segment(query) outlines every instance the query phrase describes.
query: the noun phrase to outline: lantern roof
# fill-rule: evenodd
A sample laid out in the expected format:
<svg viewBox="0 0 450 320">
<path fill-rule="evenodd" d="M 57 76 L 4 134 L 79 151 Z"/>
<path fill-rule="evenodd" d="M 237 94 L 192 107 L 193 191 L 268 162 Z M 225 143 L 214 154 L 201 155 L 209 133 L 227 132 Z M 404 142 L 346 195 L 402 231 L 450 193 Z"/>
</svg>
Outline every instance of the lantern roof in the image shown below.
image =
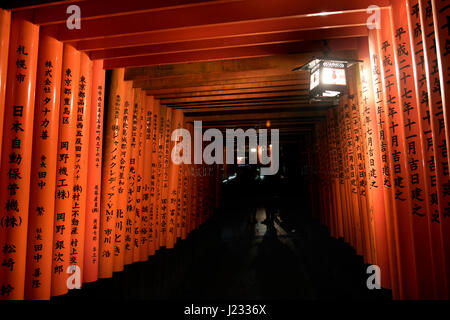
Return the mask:
<svg viewBox="0 0 450 320">
<path fill-rule="evenodd" d="M 292 71 L 305 70 L 310 70 L 312 69 L 321 62 L 324 61 L 328 62 L 337 66 L 342 64 L 341 68 L 353 66 L 352 65 L 359 62 L 363 62 L 362 60 L 345 58 L 334 57 L 322 56 L 316 57 L 312 56 L 314 57 L 307 63 L 303 65 L 292 70 Z"/>
</svg>

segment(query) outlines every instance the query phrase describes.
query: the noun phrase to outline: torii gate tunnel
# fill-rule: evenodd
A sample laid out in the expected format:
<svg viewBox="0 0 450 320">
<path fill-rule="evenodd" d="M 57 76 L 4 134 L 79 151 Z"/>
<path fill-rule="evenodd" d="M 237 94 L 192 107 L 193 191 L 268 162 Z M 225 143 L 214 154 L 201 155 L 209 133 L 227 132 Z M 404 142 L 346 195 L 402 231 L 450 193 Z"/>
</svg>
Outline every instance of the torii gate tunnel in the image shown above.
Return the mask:
<svg viewBox="0 0 450 320">
<path fill-rule="evenodd" d="M 327 228 L 330 238 L 340 239 L 351 246 L 366 265 L 376 265 L 378 286 L 392 291 L 392 299 L 448 299 L 450 286 L 450 196 L 449 165 L 450 3 L 445 0 L 359 0 L 355 1 L 241 0 L 127 0 L 78 0 L 70 1 L 7 1 L 0 4 L 0 196 L 0 299 L 49 299 L 122 271 L 131 265 L 177 247 L 215 216 L 227 202 L 223 195 L 224 181 L 232 181 L 246 165 L 256 167 L 262 180 L 261 168 L 270 167 L 274 176 L 285 175 L 289 167 L 304 178 L 289 191 L 308 200 L 311 217 Z M 358 60 L 346 70 L 346 90 L 334 99 L 315 99 L 310 96 L 310 72 L 292 70 L 319 56 Z M 241 129 L 257 133 L 255 145 L 226 149 L 226 130 Z M 288 146 L 297 150 L 299 157 L 286 162 Z M 191 137 L 181 148 L 178 132 Z M 265 146 L 261 141 L 262 128 L 268 132 Z M 269 162 L 262 163 L 261 155 L 267 153 Z M 176 152 L 185 161 L 173 161 Z M 201 121 L 202 129 L 197 130 L 196 121 Z M 256 162 L 248 164 L 253 152 Z M 207 152 L 214 161 L 205 161 Z"/>
</svg>

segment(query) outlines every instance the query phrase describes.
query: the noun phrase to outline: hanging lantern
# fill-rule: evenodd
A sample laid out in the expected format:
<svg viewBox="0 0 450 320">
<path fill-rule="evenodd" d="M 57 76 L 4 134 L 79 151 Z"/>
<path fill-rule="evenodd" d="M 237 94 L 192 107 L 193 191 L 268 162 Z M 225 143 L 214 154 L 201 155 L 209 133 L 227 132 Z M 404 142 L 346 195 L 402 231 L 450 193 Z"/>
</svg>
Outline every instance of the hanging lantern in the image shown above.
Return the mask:
<svg viewBox="0 0 450 320">
<path fill-rule="evenodd" d="M 293 71 L 302 70 L 310 70 L 310 98 L 317 100 L 332 100 L 338 97 L 347 90 L 347 68 L 357 62 L 363 62 L 360 60 L 356 60 L 339 58 L 323 57 L 314 57 L 311 61 L 304 65 L 293 70 Z"/>
</svg>

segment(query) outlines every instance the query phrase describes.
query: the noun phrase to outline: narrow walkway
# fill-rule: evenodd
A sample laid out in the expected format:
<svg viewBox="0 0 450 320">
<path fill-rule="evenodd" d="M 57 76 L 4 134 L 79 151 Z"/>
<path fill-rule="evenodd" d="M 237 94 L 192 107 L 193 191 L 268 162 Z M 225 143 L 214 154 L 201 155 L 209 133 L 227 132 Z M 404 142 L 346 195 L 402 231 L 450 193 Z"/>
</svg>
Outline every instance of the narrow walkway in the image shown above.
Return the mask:
<svg viewBox="0 0 450 320">
<path fill-rule="evenodd" d="M 55 299 L 62 299 L 66 297 L 114 299 L 156 299 L 177 298 L 200 299 L 391 299 L 391 293 L 387 290 L 367 290 L 366 285 L 366 268 L 361 257 L 357 256 L 352 248 L 341 240 L 331 238 L 323 227 L 313 220 L 292 209 L 296 199 L 283 199 L 283 208 L 276 210 L 272 222 L 267 217 L 265 208 L 240 205 L 222 210 L 198 230 L 191 234 L 188 239 L 177 244 L 174 250 L 162 250 L 146 262 L 134 264 L 126 267 L 125 272 L 115 274 L 112 279 L 104 279 L 92 284 L 85 284 L 81 290 L 73 290 L 68 295 Z"/>
</svg>

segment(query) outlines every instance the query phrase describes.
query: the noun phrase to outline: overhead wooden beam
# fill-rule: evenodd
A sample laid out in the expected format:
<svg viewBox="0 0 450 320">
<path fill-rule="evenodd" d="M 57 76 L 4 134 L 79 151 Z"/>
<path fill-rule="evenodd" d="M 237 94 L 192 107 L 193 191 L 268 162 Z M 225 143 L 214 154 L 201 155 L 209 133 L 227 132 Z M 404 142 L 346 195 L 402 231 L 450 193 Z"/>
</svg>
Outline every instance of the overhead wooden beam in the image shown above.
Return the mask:
<svg viewBox="0 0 450 320">
<path fill-rule="evenodd" d="M 302 85 L 280 86 L 273 87 L 251 88 L 232 89 L 226 90 L 214 90 L 197 92 L 183 93 L 176 93 L 161 95 L 152 95 L 158 99 L 170 99 L 179 98 L 202 97 L 209 97 L 241 94 L 260 93 L 290 92 L 295 91 L 299 93 L 306 94 L 308 93 L 309 88 L 307 84 Z M 149 94 L 147 91 L 147 95 L 151 95 L 153 94 Z"/>
<path fill-rule="evenodd" d="M 131 66 L 144 66 L 170 64 L 205 61 L 232 59 L 255 57 L 259 57 L 292 53 L 296 53 L 328 50 L 335 51 L 355 50 L 357 47 L 357 38 L 345 38 L 343 39 L 330 39 L 326 46 L 323 41 L 303 41 L 273 44 L 268 44 L 243 47 L 205 50 L 197 51 L 191 51 L 168 54 L 163 54 L 144 56 L 126 58 L 108 59 L 104 60 L 104 69 L 110 69 Z"/>
<path fill-rule="evenodd" d="M 16 12 L 21 11 L 29 11 L 30 9 L 41 8 L 48 8 L 60 4 L 64 4 L 68 5 L 70 3 L 77 4 L 81 2 L 87 0 L 56 0 L 52 1 L 46 0 L 4 0 L 0 5 L 0 7 L 4 8 L 11 9 Z"/>
<path fill-rule="evenodd" d="M 292 112 L 297 112 L 302 111 L 300 112 L 314 111 L 312 112 L 321 111 L 326 111 L 330 106 L 323 106 L 319 107 L 317 106 L 313 107 L 304 105 L 303 107 L 291 108 L 281 107 L 265 109 L 261 108 L 243 108 L 232 110 L 227 108 L 223 108 L 219 111 L 211 112 L 208 110 L 192 111 L 189 109 L 182 109 L 184 113 L 191 116 L 216 115 L 235 115 L 236 119 L 240 119 L 240 115 L 245 114 L 275 113 Z"/>
<path fill-rule="evenodd" d="M 319 55 L 322 51 L 315 52 L 279 55 L 234 59 L 219 61 L 214 61 L 198 62 L 182 64 L 175 64 L 159 66 L 133 67 L 126 68 L 125 75 L 125 80 L 133 80 L 148 79 L 157 80 L 160 78 L 164 78 L 182 76 L 185 78 L 197 76 L 204 77 L 206 81 L 217 80 L 223 79 L 215 79 L 212 75 L 223 74 L 227 79 L 234 78 L 246 78 L 264 76 L 279 75 L 286 72 L 300 76 L 307 73 L 294 73 L 290 72 L 294 66 L 298 66 L 307 62 L 311 59 L 311 55 Z M 278 70 L 278 72 L 270 72 L 274 70 Z"/>
<path fill-rule="evenodd" d="M 242 1 L 210 4 L 206 3 L 200 6 L 188 7 L 140 13 L 103 18 L 85 21 L 81 29 L 68 30 L 64 23 L 56 24 L 58 38 L 62 41 L 67 41 L 116 36 L 122 34 L 134 34 L 165 29 L 177 29 L 203 25 L 212 25 L 254 20 L 261 20 L 319 13 L 324 12 L 339 12 L 353 10 L 366 11 L 367 7 L 373 4 L 373 0 L 345 1 L 330 1 L 324 0 L 306 1 L 299 4 L 298 0 L 246 0 Z M 383 7 L 389 5 L 389 0 L 377 0 L 378 4 Z"/>
<path fill-rule="evenodd" d="M 218 49 L 211 49 L 199 51 L 190 51 L 167 54 L 160 54 L 143 56 L 126 58 L 108 59 L 104 60 L 104 68 L 109 69 L 125 67 L 158 65 L 169 64 L 175 64 L 185 62 L 193 62 L 243 58 L 254 57 L 258 57 L 283 54 L 291 52 L 302 52 L 319 51 L 324 48 L 323 42 L 319 41 L 310 43 L 306 43 L 302 41 L 294 42 L 276 44 L 257 45 L 245 47 Z"/>
<path fill-rule="evenodd" d="M 340 28 L 362 26 L 367 24 L 367 12 L 354 12 L 352 11 L 330 16 L 292 16 L 275 19 L 260 21 L 261 20 L 238 22 L 229 24 L 207 25 L 194 26 L 189 28 L 160 30 L 129 35 L 117 35 L 113 37 L 70 41 L 67 42 L 82 51 L 87 51 L 117 48 L 140 46 L 148 44 L 164 44 L 176 42 L 201 40 L 223 38 L 233 36 L 238 36 L 260 34 L 267 34 L 286 31 L 313 30 L 317 29 L 324 30 L 331 28 Z"/>
<path fill-rule="evenodd" d="M 196 86 L 203 86 L 201 87 L 209 86 L 234 85 L 282 81 L 297 80 L 301 82 L 308 81 L 309 75 L 305 72 L 278 73 L 277 75 L 258 76 L 253 75 L 249 71 L 250 75 L 245 76 L 245 72 L 239 76 L 235 74 L 223 73 L 223 78 L 217 76 L 208 78 L 211 80 L 205 80 L 203 76 L 189 77 L 183 81 L 183 77 L 171 78 L 153 79 L 152 81 L 144 80 L 133 81 L 133 88 L 141 88 L 145 90 L 160 90 L 182 88 Z"/>
<path fill-rule="evenodd" d="M 282 99 L 286 97 L 293 97 L 298 98 L 307 96 L 307 91 L 302 91 L 295 90 L 291 91 L 274 92 L 258 93 L 245 93 L 230 95 L 221 95 L 203 96 L 199 96 L 179 98 L 168 98 L 160 100 L 161 104 L 170 104 L 189 103 L 206 102 L 210 102 L 226 100 L 230 100 L 234 101 L 244 99 L 270 98 Z"/>
<path fill-rule="evenodd" d="M 248 119 L 246 120 L 232 120 L 224 122 L 222 121 L 204 121 L 202 125 L 203 128 L 214 127 L 221 128 L 234 127 L 238 125 L 242 127 L 249 126 L 253 127 L 257 126 L 262 129 L 267 128 L 265 120 L 257 119 Z M 293 119 L 284 118 L 272 120 L 270 128 L 278 129 L 279 128 L 285 128 L 296 127 L 300 125 L 306 126 L 315 124 L 321 121 L 321 117 L 311 117 L 309 118 L 305 117 Z"/>
<path fill-rule="evenodd" d="M 317 110 L 328 109 L 328 106 L 313 106 L 306 104 L 278 105 L 261 105 L 245 106 L 247 105 L 239 106 L 232 106 L 210 107 L 209 106 L 203 107 L 194 107 L 196 106 L 189 107 L 177 108 L 183 110 L 184 112 L 193 113 L 201 113 L 212 112 L 216 113 L 225 112 L 231 112 L 245 110 L 256 110 L 277 111 L 288 110 L 290 109 L 295 111 L 299 109 L 306 110 L 306 109 Z"/>
<path fill-rule="evenodd" d="M 239 114 L 238 120 L 235 114 L 227 115 L 212 115 L 197 117 L 199 116 L 191 116 L 187 113 L 184 118 L 188 121 L 200 120 L 205 121 L 213 121 L 248 120 L 271 120 L 285 118 L 289 118 L 316 117 L 325 117 L 326 114 L 325 111 L 299 111 L 295 112 L 281 112 L 259 113 Z"/>
<path fill-rule="evenodd" d="M 166 9 L 178 9 L 198 6 L 206 3 L 211 4 L 215 3 L 234 2 L 239 0 L 169 0 L 151 0 L 123 1 L 97 0 L 79 1 L 63 1 L 59 3 L 48 4 L 35 7 L 28 7 L 18 9 L 20 10 L 28 10 L 32 11 L 33 19 L 33 23 L 38 24 L 43 26 L 52 24 L 65 23 L 67 16 L 66 10 L 69 3 L 73 3 L 79 6 L 82 13 L 81 18 L 81 22 L 103 18 L 109 18 L 134 14 L 159 11 Z"/>
<path fill-rule="evenodd" d="M 219 90 L 253 89 L 266 88 L 274 88 L 286 86 L 308 86 L 309 82 L 304 80 L 281 80 L 277 81 L 254 82 L 233 84 L 211 85 L 189 87 L 180 87 L 161 89 L 156 89 L 146 90 L 147 95 L 151 95 L 158 96 L 179 94 L 188 93 L 197 93 L 214 91 Z"/>
<path fill-rule="evenodd" d="M 368 29 L 366 25 L 361 26 L 359 25 L 355 27 L 333 28 L 318 30 L 294 31 L 288 31 L 260 34 L 198 40 L 146 45 L 140 45 L 138 46 L 90 51 L 89 55 L 91 59 L 108 59 L 163 54 L 168 54 L 209 49 L 221 49 L 239 47 L 254 45 L 260 45 L 304 41 L 323 39 L 328 39 L 352 37 L 360 37 L 368 35 Z"/>
<path fill-rule="evenodd" d="M 201 107 L 223 107 L 246 106 L 253 106 L 276 105 L 302 105 L 309 104 L 310 102 L 309 96 L 305 95 L 305 96 L 279 97 L 271 98 L 249 99 L 233 100 L 211 101 L 200 101 L 185 103 L 180 103 L 176 104 L 168 105 L 168 107 L 178 108 Z"/>
<path fill-rule="evenodd" d="M 251 122 L 245 121 L 237 122 L 233 123 L 229 122 L 224 123 L 220 122 L 213 122 L 207 121 L 201 124 L 204 129 L 211 128 L 217 128 L 220 130 L 224 130 L 227 128 L 234 128 L 238 126 L 243 129 L 258 126 L 263 129 L 265 128 L 264 123 L 259 120 Z M 298 120 L 289 124 L 295 127 L 290 127 L 283 123 L 282 122 L 278 124 L 274 123 L 273 128 L 278 129 L 285 132 L 290 130 L 294 131 L 301 130 L 305 128 L 313 128 L 315 124 L 321 120 L 318 118 L 315 119 L 302 121 Z"/>
</svg>

